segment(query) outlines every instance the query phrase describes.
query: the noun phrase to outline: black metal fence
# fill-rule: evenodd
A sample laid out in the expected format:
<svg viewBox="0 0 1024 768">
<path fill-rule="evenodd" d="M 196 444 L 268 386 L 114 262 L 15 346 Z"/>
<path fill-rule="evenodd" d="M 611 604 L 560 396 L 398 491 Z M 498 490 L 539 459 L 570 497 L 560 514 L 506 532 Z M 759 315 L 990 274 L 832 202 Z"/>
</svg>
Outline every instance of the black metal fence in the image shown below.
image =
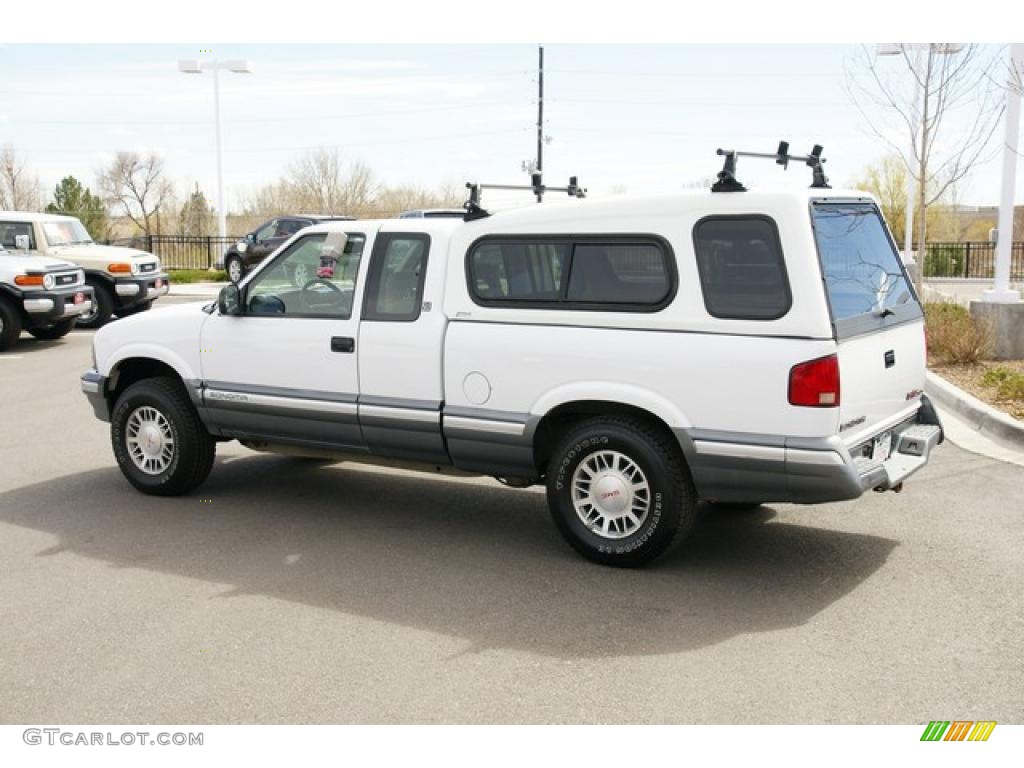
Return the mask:
<svg viewBox="0 0 1024 768">
<path fill-rule="evenodd" d="M 982 241 L 973 242 L 936 242 L 927 244 L 924 266 L 924 277 L 977 278 L 993 279 L 994 275 L 995 253 L 995 243 Z M 1024 241 L 1018 241 L 1011 244 L 1011 281 L 1024 281 Z"/>
<path fill-rule="evenodd" d="M 108 244 L 135 248 L 152 253 L 160 258 L 162 266 L 166 269 L 207 269 L 213 267 L 229 245 L 237 241 L 236 237 L 191 236 L 169 235 L 141 235 L 134 237 L 111 240 Z"/>
</svg>

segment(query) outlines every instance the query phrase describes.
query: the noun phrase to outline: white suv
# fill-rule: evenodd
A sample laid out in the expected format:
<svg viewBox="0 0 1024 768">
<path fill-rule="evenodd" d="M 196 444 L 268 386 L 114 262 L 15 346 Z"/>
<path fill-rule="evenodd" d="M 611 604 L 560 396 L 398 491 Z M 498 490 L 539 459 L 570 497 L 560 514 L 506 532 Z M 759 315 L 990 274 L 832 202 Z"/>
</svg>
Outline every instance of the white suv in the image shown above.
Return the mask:
<svg viewBox="0 0 1024 768">
<path fill-rule="evenodd" d="M 712 192 L 546 204 L 489 215 L 471 203 L 466 220 L 420 218 L 327 223 L 299 231 L 241 284 L 225 287 L 217 304 L 179 306 L 104 328 L 94 337 L 95 366 L 81 380 L 98 417 L 110 421 L 113 452 L 126 478 L 143 493 L 174 496 L 196 488 L 212 469 L 216 441 L 236 439 L 251 448 L 492 475 L 515 487 L 544 482 L 553 519 L 570 544 L 592 560 L 615 565 L 640 565 L 664 552 L 692 528 L 698 499 L 721 504 L 814 503 L 856 498 L 868 490 L 898 490 L 943 438 L 937 415 L 922 392 L 925 374 L 925 336 L 921 309 L 875 201 L 861 192 L 814 188 L 805 192 Z M 319 276 L 297 288 L 290 277 L 301 263 Z"/>
<path fill-rule="evenodd" d="M 94 296 L 90 309 L 79 317 L 77 325 L 87 328 L 98 328 L 107 322 L 113 314 L 122 317 L 148 310 L 156 299 L 167 294 L 169 290 L 168 275 L 162 269 L 159 259 L 151 253 L 130 248 L 94 243 L 82 223 L 75 217 L 55 214 L 12 211 L 0 211 L 0 243 L 10 250 L 17 249 L 27 253 L 53 257 L 72 262 L 85 271 L 85 279 Z"/>
<path fill-rule="evenodd" d="M 41 340 L 55 340 L 67 335 L 75 326 L 76 319 L 92 309 L 94 296 L 91 288 L 86 285 L 83 271 L 70 263 L 39 256 L 8 252 L 0 244 L 0 352 L 7 350 L 17 342 L 23 329 Z"/>
</svg>

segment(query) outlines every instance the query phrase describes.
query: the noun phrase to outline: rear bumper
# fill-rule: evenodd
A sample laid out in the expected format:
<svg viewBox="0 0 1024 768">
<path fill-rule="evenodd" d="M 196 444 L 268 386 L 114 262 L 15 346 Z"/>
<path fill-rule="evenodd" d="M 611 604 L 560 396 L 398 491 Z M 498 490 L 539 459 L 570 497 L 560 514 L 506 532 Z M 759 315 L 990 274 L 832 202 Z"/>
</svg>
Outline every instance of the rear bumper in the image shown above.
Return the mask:
<svg viewBox="0 0 1024 768">
<path fill-rule="evenodd" d="M 920 409 L 910 417 L 894 425 L 888 425 L 854 445 L 847 445 L 839 435 L 826 438 L 802 438 L 747 436 L 695 431 L 677 435 L 687 457 L 698 494 L 703 499 L 730 502 L 775 502 L 816 503 L 853 499 L 872 489 L 883 491 L 897 488 L 909 477 L 927 464 L 931 452 L 943 439 L 943 431 L 937 415 L 926 396 L 922 396 Z M 892 432 L 892 452 L 884 462 L 866 455 L 865 446 L 873 444 L 873 438 L 886 432 Z"/>
</svg>

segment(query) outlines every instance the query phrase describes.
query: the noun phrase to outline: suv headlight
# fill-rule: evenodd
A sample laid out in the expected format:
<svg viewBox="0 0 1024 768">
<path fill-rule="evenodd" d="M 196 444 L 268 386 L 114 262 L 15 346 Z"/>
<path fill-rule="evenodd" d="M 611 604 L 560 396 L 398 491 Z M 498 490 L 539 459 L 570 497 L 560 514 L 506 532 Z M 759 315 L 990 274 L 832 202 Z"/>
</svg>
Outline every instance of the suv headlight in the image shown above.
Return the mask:
<svg viewBox="0 0 1024 768">
<path fill-rule="evenodd" d="M 132 259 L 131 266 L 131 272 L 133 275 L 137 275 L 140 273 L 141 265 L 138 261 Z"/>
<path fill-rule="evenodd" d="M 236 245 L 237 250 L 240 254 L 246 252 L 248 245 L 247 241 L 239 241 Z"/>
<path fill-rule="evenodd" d="M 45 274 L 43 281 L 43 287 L 47 290 L 53 290 L 55 283 L 55 276 L 52 274 Z"/>
</svg>

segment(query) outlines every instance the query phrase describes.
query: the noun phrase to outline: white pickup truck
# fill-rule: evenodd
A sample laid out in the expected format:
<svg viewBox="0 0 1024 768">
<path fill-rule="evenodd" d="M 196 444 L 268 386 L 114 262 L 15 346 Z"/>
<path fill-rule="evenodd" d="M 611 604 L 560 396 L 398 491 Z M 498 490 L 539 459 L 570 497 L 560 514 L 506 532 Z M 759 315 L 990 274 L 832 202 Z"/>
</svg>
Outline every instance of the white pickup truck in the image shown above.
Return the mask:
<svg viewBox="0 0 1024 768">
<path fill-rule="evenodd" d="M 195 489 L 211 471 L 217 441 L 234 439 L 253 449 L 493 475 L 514 487 L 544 482 L 553 519 L 570 544 L 593 561 L 634 566 L 658 557 L 692 528 L 699 500 L 720 504 L 813 503 L 855 498 L 869 490 L 898 490 L 942 439 L 941 425 L 926 396 L 924 316 L 875 201 L 861 192 L 814 188 L 804 192 L 709 192 L 573 201 L 466 217 L 334 222 L 302 229 L 239 284 L 224 288 L 217 303 L 177 306 L 103 328 L 94 339 L 95 366 L 81 377 L 97 417 L 110 422 L 113 453 L 126 478 L 143 493 L 175 496 Z M 298 286 L 292 276 L 313 270 L 317 276 Z"/>
</svg>

